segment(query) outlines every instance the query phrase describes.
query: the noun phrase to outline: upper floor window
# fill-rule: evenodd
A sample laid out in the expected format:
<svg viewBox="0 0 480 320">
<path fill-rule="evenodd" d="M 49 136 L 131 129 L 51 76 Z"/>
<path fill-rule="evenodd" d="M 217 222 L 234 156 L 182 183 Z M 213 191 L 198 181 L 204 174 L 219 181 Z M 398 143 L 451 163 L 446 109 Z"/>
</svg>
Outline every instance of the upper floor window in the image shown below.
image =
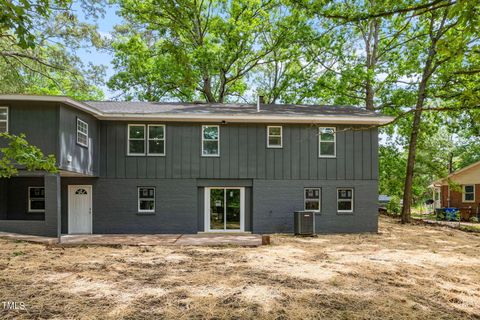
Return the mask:
<svg viewBox="0 0 480 320">
<path fill-rule="evenodd" d="M 128 150 L 127 155 L 145 155 L 145 130 L 146 126 L 142 124 L 128 124 Z"/>
<path fill-rule="evenodd" d="M 320 127 L 319 130 L 319 157 L 335 157 L 336 155 L 336 132 L 335 134 L 336 128 L 334 127 Z"/>
<path fill-rule="evenodd" d="M 475 185 L 463 185 L 463 202 L 475 202 Z"/>
<path fill-rule="evenodd" d="M 165 125 L 148 125 L 148 152 L 147 150 L 148 155 L 165 155 Z"/>
<path fill-rule="evenodd" d="M 78 118 L 77 119 L 77 143 L 82 146 L 87 147 L 88 147 L 88 124 L 84 121 Z"/>
<path fill-rule="evenodd" d="M 353 212 L 353 189 L 351 188 L 341 188 L 337 189 L 337 212 Z"/>
<path fill-rule="evenodd" d="M 28 212 L 45 212 L 45 192 L 44 187 L 28 187 Z"/>
<path fill-rule="evenodd" d="M 8 107 L 0 107 L 0 133 L 8 132 Z"/>
<path fill-rule="evenodd" d="M 267 126 L 267 147 L 270 148 L 282 148 L 282 126 Z"/>
<path fill-rule="evenodd" d="M 220 140 L 220 130 L 218 125 L 202 125 L 202 156 L 219 156 L 220 152 L 220 148 L 219 144 Z"/>
<path fill-rule="evenodd" d="M 321 198 L 320 192 L 320 188 L 305 188 L 304 191 L 305 192 L 304 197 L 304 210 L 307 211 L 320 211 L 321 205 L 321 201 L 320 196 Z"/>
</svg>

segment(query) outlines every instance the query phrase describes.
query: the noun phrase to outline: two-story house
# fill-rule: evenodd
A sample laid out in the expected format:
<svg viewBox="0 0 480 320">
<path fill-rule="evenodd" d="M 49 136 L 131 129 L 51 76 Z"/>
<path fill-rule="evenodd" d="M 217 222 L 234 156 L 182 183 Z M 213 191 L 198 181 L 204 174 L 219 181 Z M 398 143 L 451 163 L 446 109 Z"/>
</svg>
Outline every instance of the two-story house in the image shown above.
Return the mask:
<svg viewBox="0 0 480 320">
<path fill-rule="evenodd" d="M 230 232 L 276 233 L 293 231 L 293 212 L 300 210 L 316 211 L 316 232 L 377 232 L 378 168 L 378 126 L 392 119 L 360 108 L 344 106 L 307 105 L 160 103 L 144 102 L 76 101 L 67 97 L 53 96 L 1 95 L 0 100 L 0 130 L 16 134 L 25 133 L 30 143 L 42 149 L 45 154 L 55 154 L 58 164 L 59 174 L 21 171 L 18 176 L 8 179 L 0 179 L 0 231 L 45 235 L 85 233 L 166 233 Z"/>
</svg>

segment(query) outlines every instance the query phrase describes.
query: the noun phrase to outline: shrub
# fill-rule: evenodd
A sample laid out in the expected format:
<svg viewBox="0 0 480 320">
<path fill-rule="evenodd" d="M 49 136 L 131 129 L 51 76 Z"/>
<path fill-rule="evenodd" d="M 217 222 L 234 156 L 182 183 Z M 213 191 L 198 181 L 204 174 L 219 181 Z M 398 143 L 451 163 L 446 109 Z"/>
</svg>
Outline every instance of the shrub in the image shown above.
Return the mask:
<svg viewBox="0 0 480 320">
<path fill-rule="evenodd" d="M 479 219 L 477 217 L 473 216 L 474 217 L 470 217 L 469 221 L 473 223 L 478 223 L 479 221 Z"/>
<path fill-rule="evenodd" d="M 446 216 L 445 215 L 445 211 L 442 209 L 436 209 L 436 220 L 442 221 L 445 220 Z"/>
<path fill-rule="evenodd" d="M 400 198 L 396 196 L 392 196 L 389 202 L 386 207 L 387 207 L 388 214 L 389 213 L 394 215 L 398 215 L 400 213 L 401 207 L 400 202 Z"/>
</svg>

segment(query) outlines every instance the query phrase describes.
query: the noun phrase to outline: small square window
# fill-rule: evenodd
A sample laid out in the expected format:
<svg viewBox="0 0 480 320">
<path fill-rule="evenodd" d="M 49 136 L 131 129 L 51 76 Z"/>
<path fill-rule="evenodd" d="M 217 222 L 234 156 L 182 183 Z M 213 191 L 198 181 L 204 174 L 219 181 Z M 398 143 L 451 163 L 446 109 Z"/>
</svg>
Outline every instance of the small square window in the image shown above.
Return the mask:
<svg viewBox="0 0 480 320">
<path fill-rule="evenodd" d="M 138 187 L 138 212 L 143 213 L 151 213 L 155 212 L 155 188 L 153 187 Z"/>
<path fill-rule="evenodd" d="M 28 212 L 45 212 L 45 192 L 44 187 L 29 187 L 28 190 Z"/>
<path fill-rule="evenodd" d="M 282 126 L 267 126 L 267 147 L 270 148 L 282 148 Z"/>
</svg>

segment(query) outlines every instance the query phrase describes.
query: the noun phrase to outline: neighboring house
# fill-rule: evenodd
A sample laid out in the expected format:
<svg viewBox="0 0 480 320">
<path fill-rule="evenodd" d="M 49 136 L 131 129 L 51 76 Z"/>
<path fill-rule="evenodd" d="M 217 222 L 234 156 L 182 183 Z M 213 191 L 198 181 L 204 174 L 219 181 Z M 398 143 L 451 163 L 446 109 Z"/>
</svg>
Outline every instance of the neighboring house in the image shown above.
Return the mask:
<svg viewBox="0 0 480 320">
<path fill-rule="evenodd" d="M 316 232 L 376 232 L 378 201 L 378 126 L 392 119 L 360 108 L 316 105 L 219 104 L 75 101 L 67 97 L 51 96 L 3 95 L 0 99 L 0 130 L 7 130 L 14 134 L 25 133 L 28 140 L 46 153 L 56 155 L 60 174 L 47 174 L 21 171 L 18 177 L 0 180 L 0 231 L 47 235 L 83 233 L 186 233 L 209 232 L 247 232 L 260 233 L 293 232 L 293 212 L 300 210 L 317 211 Z"/>
<path fill-rule="evenodd" d="M 434 205 L 435 208 L 452 207 L 460 209 L 462 218 L 468 220 L 470 216 L 475 216 L 479 213 L 480 207 L 480 162 L 476 162 L 464 168 L 458 170 L 450 174 L 445 178 L 436 181 L 432 184 Z M 448 185 L 456 186 L 453 188 Z"/>
</svg>

